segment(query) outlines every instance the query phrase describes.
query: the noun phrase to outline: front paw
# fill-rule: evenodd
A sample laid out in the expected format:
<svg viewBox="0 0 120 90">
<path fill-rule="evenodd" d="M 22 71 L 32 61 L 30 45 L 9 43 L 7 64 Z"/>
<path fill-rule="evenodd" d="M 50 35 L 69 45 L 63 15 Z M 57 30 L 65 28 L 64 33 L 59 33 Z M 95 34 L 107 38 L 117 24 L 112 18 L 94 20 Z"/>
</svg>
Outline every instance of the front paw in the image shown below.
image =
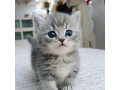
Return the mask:
<svg viewBox="0 0 120 90">
<path fill-rule="evenodd" d="M 72 85 L 67 85 L 69 86 L 65 86 L 61 89 L 64 90 L 73 90 L 72 87 Z"/>
</svg>

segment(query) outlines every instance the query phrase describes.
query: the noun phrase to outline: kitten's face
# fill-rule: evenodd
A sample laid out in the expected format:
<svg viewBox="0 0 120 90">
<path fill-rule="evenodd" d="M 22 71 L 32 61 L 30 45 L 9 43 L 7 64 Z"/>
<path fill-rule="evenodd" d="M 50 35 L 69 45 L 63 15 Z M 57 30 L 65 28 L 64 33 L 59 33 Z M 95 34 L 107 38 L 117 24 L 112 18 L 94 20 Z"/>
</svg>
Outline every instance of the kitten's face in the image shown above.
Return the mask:
<svg viewBox="0 0 120 90">
<path fill-rule="evenodd" d="M 44 52 L 57 55 L 61 55 L 66 54 L 71 52 L 78 47 L 79 47 L 79 39 L 80 41 L 79 37 L 80 33 L 78 29 L 77 24 L 76 26 L 74 21 L 73 23 L 72 17 L 64 14 L 58 13 L 60 14 L 49 15 L 51 16 L 46 17 L 44 23 L 43 22 L 43 26 L 40 27 L 39 22 L 38 24 L 38 28 L 40 31 L 38 34 L 38 40 L 41 48 L 43 48 Z"/>
</svg>

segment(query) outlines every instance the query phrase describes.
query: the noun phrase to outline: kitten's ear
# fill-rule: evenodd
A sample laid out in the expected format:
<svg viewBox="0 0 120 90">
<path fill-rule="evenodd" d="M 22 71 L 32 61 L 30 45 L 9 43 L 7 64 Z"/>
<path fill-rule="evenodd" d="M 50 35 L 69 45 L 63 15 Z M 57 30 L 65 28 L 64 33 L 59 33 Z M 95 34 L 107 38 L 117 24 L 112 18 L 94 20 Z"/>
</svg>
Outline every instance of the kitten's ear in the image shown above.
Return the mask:
<svg viewBox="0 0 120 90">
<path fill-rule="evenodd" d="M 38 32 L 39 31 L 40 31 L 41 28 L 45 22 L 45 19 L 39 15 L 35 13 L 33 13 L 34 23 L 35 21 L 35 26 Z"/>
<path fill-rule="evenodd" d="M 72 19 L 74 24 L 79 25 L 80 25 L 81 21 L 81 17 L 80 19 L 81 15 L 81 13 L 82 12 L 78 11 L 76 12 L 72 15 L 71 16 Z"/>
</svg>

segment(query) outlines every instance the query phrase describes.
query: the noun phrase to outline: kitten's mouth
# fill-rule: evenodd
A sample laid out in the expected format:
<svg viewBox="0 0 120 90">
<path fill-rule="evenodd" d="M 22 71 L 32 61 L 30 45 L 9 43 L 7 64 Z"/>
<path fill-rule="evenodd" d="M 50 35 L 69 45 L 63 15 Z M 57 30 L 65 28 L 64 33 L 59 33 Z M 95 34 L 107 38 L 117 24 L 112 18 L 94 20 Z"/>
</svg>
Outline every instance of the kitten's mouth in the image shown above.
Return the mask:
<svg viewBox="0 0 120 90">
<path fill-rule="evenodd" d="M 63 46 L 67 46 L 66 45 L 62 43 L 63 44 L 59 45 L 59 47 Z"/>
</svg>

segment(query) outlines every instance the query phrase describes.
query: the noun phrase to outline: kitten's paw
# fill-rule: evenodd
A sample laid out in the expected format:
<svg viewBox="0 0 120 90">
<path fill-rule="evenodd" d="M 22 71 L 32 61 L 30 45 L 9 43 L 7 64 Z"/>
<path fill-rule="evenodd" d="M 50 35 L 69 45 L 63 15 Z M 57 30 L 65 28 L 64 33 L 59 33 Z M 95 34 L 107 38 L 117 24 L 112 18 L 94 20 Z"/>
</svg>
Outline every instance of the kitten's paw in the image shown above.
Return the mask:
<svg viewBox="0 0 120 90">
<path fill-rule="evenodd" d="M 73 90 L 71 85 L 67 86 L 65 86 L 61 89 L 64 90 Z"/>
</svg>

